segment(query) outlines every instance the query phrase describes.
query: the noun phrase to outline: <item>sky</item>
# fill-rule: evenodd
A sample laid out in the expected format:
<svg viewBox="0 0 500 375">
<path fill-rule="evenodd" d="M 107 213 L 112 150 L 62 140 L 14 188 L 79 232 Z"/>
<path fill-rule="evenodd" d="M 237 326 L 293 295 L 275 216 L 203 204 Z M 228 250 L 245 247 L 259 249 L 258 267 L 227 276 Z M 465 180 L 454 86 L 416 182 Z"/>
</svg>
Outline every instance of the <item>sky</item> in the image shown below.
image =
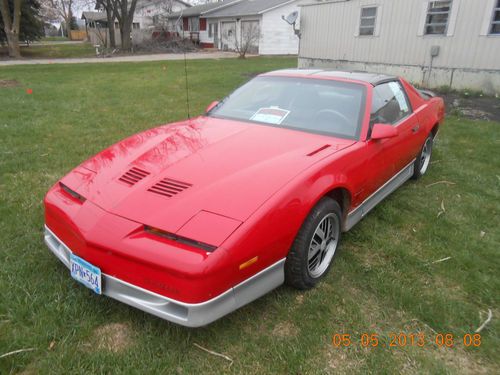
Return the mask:
<svg viewBox="0 0 500 375">
<path fill-rule="evenodd" d="M 83 11 L 93 11 L 94 9 L 94 3 L 92 2 L 84 1 L 85 4 L 77 4 L 75 5 L 73 10 L 75 15 L 79 20 Z M 193 5 L 202 4 L 207 2 L 207 0 L 182 0 Z"/>
</svg>

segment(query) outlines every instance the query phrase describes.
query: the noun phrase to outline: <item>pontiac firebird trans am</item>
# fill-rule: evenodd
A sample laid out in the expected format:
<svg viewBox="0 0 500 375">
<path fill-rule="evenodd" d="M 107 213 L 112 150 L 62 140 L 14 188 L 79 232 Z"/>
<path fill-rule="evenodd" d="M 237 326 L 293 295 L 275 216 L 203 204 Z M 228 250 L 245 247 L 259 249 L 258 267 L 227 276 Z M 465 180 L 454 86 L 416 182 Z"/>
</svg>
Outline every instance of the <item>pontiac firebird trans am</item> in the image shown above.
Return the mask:
<svg viewBox="0 0 500 375">
<path fill-rule="evenodd" d="M 193 327 L 206 325 L 252 301 L 284 283 L 300 289 L 311 289 L 326 275 L 337 252 L 342 232 L 350 229 L 384 198 L 410 178 L 418 179 L 429 167 L 433 140 L 444 117 L 444 102 L 429 92 L 418 91 L 403 79 L 384 75 L 316 70 L 283 70 L 260 75 L 239 88 L 222 101 L 211 103 L 204 115 L 190 120 L 152 129 L 123 140 L 86 161 L 56 183 L 45 196 L 45 242 L 53 253 L 70 269 L 72 277 L 98 294 L 103 294 L 172 322 Z"/>
</svg>

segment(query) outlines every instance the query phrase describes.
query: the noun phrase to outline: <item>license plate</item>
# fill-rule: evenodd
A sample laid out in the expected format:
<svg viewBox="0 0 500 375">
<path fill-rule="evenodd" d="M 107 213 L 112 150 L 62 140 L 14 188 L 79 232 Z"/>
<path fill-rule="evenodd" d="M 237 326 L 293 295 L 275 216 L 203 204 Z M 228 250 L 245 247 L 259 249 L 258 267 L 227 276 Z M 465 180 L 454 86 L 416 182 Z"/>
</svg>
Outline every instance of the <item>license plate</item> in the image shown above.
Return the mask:
<svg viewBox="0 0 500 375">
<path fill-rule="evenodd" d="M 71 253 L 70 260 L 70 265 L 71 275 L 73 278 L 98 294 L 101 294 L 101 270 L 97 267 L 88 262 L 81 258 Z"/>
</svg>

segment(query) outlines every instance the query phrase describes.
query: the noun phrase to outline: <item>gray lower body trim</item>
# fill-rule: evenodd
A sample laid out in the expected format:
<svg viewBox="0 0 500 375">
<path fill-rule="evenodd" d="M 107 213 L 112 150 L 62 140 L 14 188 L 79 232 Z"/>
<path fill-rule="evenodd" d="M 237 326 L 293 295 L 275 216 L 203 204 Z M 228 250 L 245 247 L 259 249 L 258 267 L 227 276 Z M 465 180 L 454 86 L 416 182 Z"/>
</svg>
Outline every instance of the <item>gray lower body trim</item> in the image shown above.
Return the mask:
<svg viewBox="0 0 500 375">
<path fill-rule="evenodd" d="M 380 188 L 369 197 L 359 206 L 354 210 L 348 214 L 344 230 L 348 231 L 364 217 L 379 203 L 390 194 L 412 177 L 414 170 L 414 164 L 415 160 L 414 160 L 395 175 Z"/>
<path fill-rule="evenodd" d="M 197 327 L 206 325 L 253 301 L 284 283 L 284 267 L 285 259 L 283 259 L 216 297 L 203 303 L 191 304 L 178 301 L 147 290 L 106 274 L 102 273 L 102 293 L 107 296 L 169 321 L 188 327 Z M 71 251 L 46 225 L 44 239 L 46 244 L 49 248 L 68 269 L 70 266 L 70 257 Z"/>
</svg>

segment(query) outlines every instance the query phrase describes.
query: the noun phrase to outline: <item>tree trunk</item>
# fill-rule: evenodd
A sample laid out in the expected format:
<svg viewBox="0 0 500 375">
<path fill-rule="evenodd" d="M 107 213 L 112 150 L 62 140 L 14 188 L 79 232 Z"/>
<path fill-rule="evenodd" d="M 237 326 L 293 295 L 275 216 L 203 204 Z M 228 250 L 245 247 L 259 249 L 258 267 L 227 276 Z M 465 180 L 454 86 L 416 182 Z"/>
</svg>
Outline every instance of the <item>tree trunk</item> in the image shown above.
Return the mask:
<svg viewBox="0 0 500 375">
<path fill-rule="evenodd" d="M 66 32 L 67 35 L 66 35 L 68 39 L 71 39 L 71 29 L 72 15 L 70 12 L 69 14 L 66 18 L 65 16 Z"/>
<path fill-rule="evenodd" d="M 128 22 L 125 22 L 125 26 L 124 24 L 120 29 L 121 39 L 121 46 L 122 50 L 129 51 L 131 50 L 131 28 L 129 24 L 128 26 Z"/>
<path fill-rule="evenodd" d="M 20 52 L 19 39 L 20 22 L 21 12 L 21 0 L 14 0 L 14 8 L 12 18 L 11 15 L 10 8 L 7 0 L 0 0 L 0 13 L 2 14 L 2 18 L 4 26 L 4 30 L 6 35 L 7 40 L 9 57 L 16 58 L 20 58 L 21 56 Z"/>
<path fill-rule="evenodd" d="M 107 17 L 108 28 L 109 32 L 110 48 L 116 48 L 116 41 L 115 32 L 113 12 L 111 4 L 111 0 L 106 0 L 106 4 L 105 8 Z"/>
<path fill-rule="evenodd" d="M 19 36 L 17 33 L 13 33 L 9 31 L 5 30 L 6 38 L 7 36 L 8 51 L 9 57 L 14 58 L 20 58 L 21 56 L 20 51 L 19 40 Z"/>
<path fill-rule="evenodd" d="M 114 22 L 110 22 L 112 23 L 107 25 L 112 25 L 108 27 L 110 40 L 110 48 L 116 48 L 116 40 L 115 31 Z"/>
</svg>

